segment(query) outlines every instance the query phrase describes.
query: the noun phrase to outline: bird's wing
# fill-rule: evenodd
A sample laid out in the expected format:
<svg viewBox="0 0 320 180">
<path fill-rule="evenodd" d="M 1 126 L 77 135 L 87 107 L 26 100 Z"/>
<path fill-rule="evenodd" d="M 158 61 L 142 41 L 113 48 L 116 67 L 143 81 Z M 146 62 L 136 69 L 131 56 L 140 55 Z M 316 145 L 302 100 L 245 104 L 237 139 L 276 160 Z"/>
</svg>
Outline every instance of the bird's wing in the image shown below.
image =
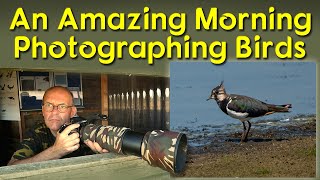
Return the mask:
<svg viewBox="0 0 320 180">
<path fill-rule="evenodd" d="M 256 117 L 264 115 L 268 112 L 268 107 L 262 102 L 253 98 L 245 96 L 237 95 L 231 95 L 232 101 L 229 103 L 227 108 L 233 111 L 238 112 L 244 113 L 248 113 L 248 117 Z"/>
</svg>

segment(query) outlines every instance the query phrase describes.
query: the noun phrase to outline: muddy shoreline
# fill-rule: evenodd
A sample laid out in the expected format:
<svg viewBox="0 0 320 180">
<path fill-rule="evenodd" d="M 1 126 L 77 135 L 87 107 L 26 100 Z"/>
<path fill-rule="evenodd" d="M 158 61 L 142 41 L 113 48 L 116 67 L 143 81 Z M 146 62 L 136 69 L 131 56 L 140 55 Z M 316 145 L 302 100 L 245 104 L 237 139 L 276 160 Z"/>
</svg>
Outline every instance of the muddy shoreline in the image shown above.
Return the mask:
<svg viewBox="0 0 320 180">
<path fill-rule="evenodd" d="M 276 128 L 253 128 L 249 136 L 248 142 L 244 143 L 240 143 L 241 131 L 230 133 L 218 133 L 206 135 L 207 133 L 201 135 L 197 134 L 189 140 L 191 143 L 198 140 L 203 143 L 195 146 L 189 145 L 186 167 L 182 173 L 175 175 L 175 177 L 290 177 L 316 177 L 316 118 L 314 114 L 313 116 L 305 116 L 302 118 L 308 118 L 302 123 L 288 123 Z"/>
</svg>

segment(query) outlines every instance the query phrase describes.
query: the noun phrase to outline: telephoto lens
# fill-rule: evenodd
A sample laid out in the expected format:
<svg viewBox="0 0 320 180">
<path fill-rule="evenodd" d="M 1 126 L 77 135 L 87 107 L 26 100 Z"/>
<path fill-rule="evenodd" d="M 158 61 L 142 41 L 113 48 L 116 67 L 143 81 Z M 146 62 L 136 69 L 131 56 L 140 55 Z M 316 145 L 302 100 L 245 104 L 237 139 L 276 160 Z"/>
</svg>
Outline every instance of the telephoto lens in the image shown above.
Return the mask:
<svg viewBox="0 0 320 180">
<path fill-rule="evenodd" d="M 79 132 L 81 140 L 82 141 L 90 140 L 99 144 L 104 149 L 106 149 L 110 152 L 127 155 L 132 155 L 137 156 L 148 162 L 149 165 L 158 167 L 171 173 L 178 173 L 184 170 L 187 154 L 187 138 L 185 134 L 178 132 L 158 130 L 150 131 L 146 133 L 142 133 L 133 131 L 129 128 L 125 127 L 107 126 L 87 123 L 86 119 L 78 119 L 73 122 L 80 122 Z"/>
</svg>

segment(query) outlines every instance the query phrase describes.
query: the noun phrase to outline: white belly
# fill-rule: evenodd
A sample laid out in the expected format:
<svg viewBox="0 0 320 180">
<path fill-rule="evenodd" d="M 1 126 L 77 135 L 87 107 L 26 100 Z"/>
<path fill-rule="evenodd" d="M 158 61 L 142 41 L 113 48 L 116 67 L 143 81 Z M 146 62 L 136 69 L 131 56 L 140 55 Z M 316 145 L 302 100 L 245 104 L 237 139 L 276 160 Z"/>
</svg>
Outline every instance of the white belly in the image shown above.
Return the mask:
<svg viewBox="0 0 320 180">
<path fill-rule="evenodd" d="M 231 117 L 238 119 L 242 121 L 246 121 L 250 119 L 249 117 L 248 119 L 248 113 L 244 112 L 245 113 L 239 112 L 237 112 L 229 109 L 228 106 L 229 104 L 232 100 L 227 104 L 226 111 L 227 109 L 227 114 Z"/>
</svg>

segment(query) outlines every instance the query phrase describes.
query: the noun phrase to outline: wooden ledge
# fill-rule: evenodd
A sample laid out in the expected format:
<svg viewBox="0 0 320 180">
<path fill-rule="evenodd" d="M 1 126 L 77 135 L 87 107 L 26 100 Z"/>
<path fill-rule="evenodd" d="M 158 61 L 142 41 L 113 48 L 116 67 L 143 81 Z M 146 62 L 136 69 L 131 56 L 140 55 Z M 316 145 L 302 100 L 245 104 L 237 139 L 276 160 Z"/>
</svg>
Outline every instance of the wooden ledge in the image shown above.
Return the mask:
<svg viewBox="0 0 320 180">
<path fill-rule="evenodd" d="M 89 180 L 96 179 L 121 179 L 125 178 L 136 179 L 150 179 L 148 178 L 166 179 L 170 178 L 170 174 L 167 172 L 157 167 L 152 167 L 140 157 L 119 155 L 112 153 L 105 154 L 101 154 L 70 158 L 27 164 L 0 167 L 0 179 L 26 179 L 24 178 L 33 179 L 85 179 Z"/>
</svg>

